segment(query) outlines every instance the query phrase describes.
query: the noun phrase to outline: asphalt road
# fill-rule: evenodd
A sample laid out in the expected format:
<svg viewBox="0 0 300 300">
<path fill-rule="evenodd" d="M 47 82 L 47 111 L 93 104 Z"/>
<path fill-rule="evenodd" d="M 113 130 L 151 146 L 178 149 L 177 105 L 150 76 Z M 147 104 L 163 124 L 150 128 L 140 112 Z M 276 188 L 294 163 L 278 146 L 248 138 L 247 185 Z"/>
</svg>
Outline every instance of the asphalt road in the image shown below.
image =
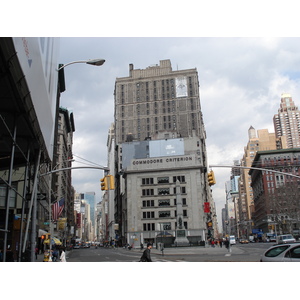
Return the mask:
<svg viewBox="0 0 300 300">
<path fill-rule="evenodd" d="M 252 243 L 244 245 L 240 244 L 232 246 L 230 252 L 224 247 L 221 248 L 216 246 L 215 248 L 209 247 L 189 247 L 165 248 L 163 252 L 156 249 L 151 249 L 151 255 L 153 262 L 259 262 L 261 254 L 273 244 L 271 243 Z M 135 249 L 129 250 L 122 248 L 115 248 L 117 249 L 98 247 L 99 248 L 90 247 L 92 248 L 74 249 L 67 253 L 67 261 L 70 262 L 138 262 L 142 252 L 140 249 Z"/>
</svg>

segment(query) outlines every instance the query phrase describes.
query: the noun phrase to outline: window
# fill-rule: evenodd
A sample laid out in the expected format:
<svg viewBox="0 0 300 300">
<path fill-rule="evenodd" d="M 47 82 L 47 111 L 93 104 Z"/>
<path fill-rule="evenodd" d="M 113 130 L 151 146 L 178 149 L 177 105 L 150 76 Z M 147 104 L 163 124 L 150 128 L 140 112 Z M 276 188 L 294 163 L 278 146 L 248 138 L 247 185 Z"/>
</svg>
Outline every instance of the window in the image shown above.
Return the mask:
<svg viewBox="0 0 300 300">
<path fill-rule="evenodd" d="M 159 218 L 170 218 L 171 214 L 171 212 L 169 211 L 159 211 Z"/>
<path fill-rule="evenodd" d="M 169 222 L 165 223 L 161 223 L 161 225 L 160 229 L 165 230 L 163 231 L 167 230 L 171 230 L 171 223 Z"/>
<path fill-rule="evenodd" d="M 158 177 L 157 179 L 157 183 L 160 183 L 158 184 L 163 183 L 169 183 L 169 177 Z"/>
<path fill-rule="evenodd" d="M 154 189 L 143 189 L 142 192 L 142 196 L 145 196 L 154 195 Z"/>
<path fill-rule="evenodd" d="M 141 203 L 143 203 L 143 207 L 154 207 L 154 200 L 145 200 Z"/>
<path fill-rule="evenodd" d="M 1 206 L 5 207 L 6 203 L 6 196 L 7 186 L 4 184 L 0 184 L 0 208 Z M 9 207 L 16 207 L 16 195 L 17 197 L 15 190 L 11 189 L 10 192 Z M 12 186 L 15 189 L 17 189 L 17 184 L 15 183 L 13 183 Z"/>
<path fill-rule="evenodd" d="M 170 199 L 165 199 L 167 200 L 158 200 L 158 206 L 170 206 Z"/>
<path fill-rule="evenodd" d="M 173 176 L 173 183 L 176 183 L 177 180 L 179 180 L 179 182 L 182 182 L 180 183 L 185 182 L 185 176 Z"/>
<path fill-rule="evenodd" d="M 265 256 L 268 257 L 275 257 L 282 253 L 284 251 L 291 246 L 287 245 L 284 245 L 286 246 L 281 246 L 273 248 L 266 252 Z"/>
<path fill-rule="evenodd" d="M 146 223 L 144 224 L 143 225 L 143 230 L 146 231 L 154 231 L 155 229 L 155 223 Z"/>
<path fill-rule="evenodd" d="M 152 178 L 142 178 L 142 184 L 145 185 L 150 185 L 154 184 L 154 179 Z"/>
<path fill-rule="evenodd" d="M 154 211 L 150 212 L 143 212 L 143 218 L 146 219 L 151 219 L 155 218 L 155 216 Z"/>
<path fill-rule="evenodd" d="M 181 194 L 186 194 L 186 187 L 180 187 Z M 173 188 L 173 193 L 176 194 L 176 187 Z"/>
<path fill-rule="evenodd" d="M 169 195 L 170 193 L 170 192 L 169 188 L 159 188 L 158 191 L 158 195 Z"/>
</svg>

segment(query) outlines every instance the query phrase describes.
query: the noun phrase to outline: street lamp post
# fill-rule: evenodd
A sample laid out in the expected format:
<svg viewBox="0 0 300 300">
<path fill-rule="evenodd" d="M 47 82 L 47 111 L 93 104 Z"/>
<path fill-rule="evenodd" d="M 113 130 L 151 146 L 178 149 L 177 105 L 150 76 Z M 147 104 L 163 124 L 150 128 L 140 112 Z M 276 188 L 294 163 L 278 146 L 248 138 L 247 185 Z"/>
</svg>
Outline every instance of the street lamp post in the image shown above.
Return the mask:
<svg viewBox="0 0 300 300">
<path fill-rule="evenodd" d="M 104 59 L 89 59 L 91 60 L 78 61 L 74 61 L 63 65 L 56 70 L 59 71 L 67 66 L 68 66 L 72 64 L 79 63 L 85 63 L 90 65 L 99 66 L 103 65 L 105 61 Z"/>
<path fill-rule="evenodd" d="M 52 214 L 51 203 L 52 183 L 52 174 L 56 172 L 68 169 L 73 169 L 72 167 L 68 168 L 58 169 L 55 168 L 60 164 L 58 164 L 53 169 L 48 172 L 44 174 L 40 174 L 39 176 L 41 177 L 47 175 L 49 175 L 49 201 L 48 205 L 49 213 L 49 231 L 50 235 L 49 244 L 49 249 L 51 252 L 51 240 L 53 232 L 52 223 Z M 70 62 L 61 66 L 57 69 L 55 70 L 58 72 L 62 69 L 72 64 L 79 63 L 85 63 L 90 65 L 99 66 L 103 65 L 105 61 L 104 59 L 88 59 L 90 60 L 76 61 Z"/>
</svg>

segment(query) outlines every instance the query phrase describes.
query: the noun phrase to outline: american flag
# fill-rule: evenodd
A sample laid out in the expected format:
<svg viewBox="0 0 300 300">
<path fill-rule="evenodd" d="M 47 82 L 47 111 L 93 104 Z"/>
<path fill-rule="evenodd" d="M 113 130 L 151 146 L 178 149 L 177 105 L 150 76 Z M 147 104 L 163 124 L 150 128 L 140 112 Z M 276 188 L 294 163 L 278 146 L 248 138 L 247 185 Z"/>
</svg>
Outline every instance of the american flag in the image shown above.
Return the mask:
<svg viewBox="0 0 300 300">
<path fill-rule="evenodd" d="M 62 212 L 64 207 L 64 203 L 65 201 L 63 197 L 62 199 L 56 202 L 52 205 L 52 218 L 55 222 L 58 219 Z"/>
</svg>

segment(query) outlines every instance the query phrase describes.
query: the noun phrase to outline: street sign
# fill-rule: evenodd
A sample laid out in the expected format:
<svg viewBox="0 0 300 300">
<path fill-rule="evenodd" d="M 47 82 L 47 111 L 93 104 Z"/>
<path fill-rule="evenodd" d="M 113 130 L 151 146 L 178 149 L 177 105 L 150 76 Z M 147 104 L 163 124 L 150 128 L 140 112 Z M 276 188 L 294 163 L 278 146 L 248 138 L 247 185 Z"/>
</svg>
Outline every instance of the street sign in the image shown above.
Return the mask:
<svg viewBox="0 0 300 300">
<path fill-rule="evenodd" d="M 38 193 L 37 196 L 37 200 L 45 200 L 46 198 L 46 193 Z"/>
<path fill-rule="evenodd" d="M 37 200 L 45 200 L 47 199 L 46 194 L 47 193 L 37 193 Z M 27 194 L 26 195 L 26 200 L 30 200 L 32 195 L 31 193 Z"/>
</svg>

